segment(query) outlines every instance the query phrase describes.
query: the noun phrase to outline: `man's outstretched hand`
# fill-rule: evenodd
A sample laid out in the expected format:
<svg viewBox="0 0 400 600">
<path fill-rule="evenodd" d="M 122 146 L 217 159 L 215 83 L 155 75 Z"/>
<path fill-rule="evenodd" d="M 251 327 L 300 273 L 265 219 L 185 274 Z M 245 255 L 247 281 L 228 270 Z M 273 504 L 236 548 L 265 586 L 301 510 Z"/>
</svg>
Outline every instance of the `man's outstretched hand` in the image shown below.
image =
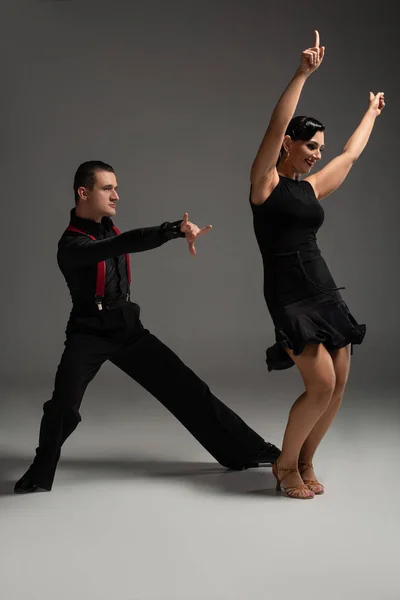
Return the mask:
<svg viewBox="0 0 400 600">
<path fill-rule="evenodd" d="M 194 244 L 195 240 L 200 236 L 206 233 L 212 229 L 211 224 L 201 229 L 199 227 L 188 220 L 188 213 L 185 213 L 180 228 L 180 232 L 184 233 L 189 245 L 189 249 L 190 253 L 194 256 L 196 255 L 196 250 Z"/>
</svg>

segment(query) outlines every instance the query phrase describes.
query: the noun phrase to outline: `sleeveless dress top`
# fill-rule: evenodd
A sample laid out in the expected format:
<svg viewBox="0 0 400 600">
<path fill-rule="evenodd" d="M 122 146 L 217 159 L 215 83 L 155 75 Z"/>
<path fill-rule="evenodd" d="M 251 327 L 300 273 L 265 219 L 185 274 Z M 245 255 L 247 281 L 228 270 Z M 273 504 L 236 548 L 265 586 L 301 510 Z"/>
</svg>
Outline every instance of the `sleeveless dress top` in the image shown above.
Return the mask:
<svg viewBox="0 0 400 600">
<path fill-rule="evenodd" d="M 287 369 L 295 364 L 284 349 L 290 348 L 296 356 L 301 354 L 307 344 L 323 344 L 329 352 L 347 346 L 362 343 L 367 328 L 357 323 L 342 298 L 340 290 L 336 285 L 318 246 L 316 235 L 324 220 L 324 211 L 310 183 L 305 180 L 299 181 L 280 176 L 279 182 L 267 200 L 261 205 L 251 204 L 255 234 L 262 257 L 264 270 L 264 295 L 275 329 L 275 344 L 267 349 L 266 360 L 269 371 Z"/>
</svg>

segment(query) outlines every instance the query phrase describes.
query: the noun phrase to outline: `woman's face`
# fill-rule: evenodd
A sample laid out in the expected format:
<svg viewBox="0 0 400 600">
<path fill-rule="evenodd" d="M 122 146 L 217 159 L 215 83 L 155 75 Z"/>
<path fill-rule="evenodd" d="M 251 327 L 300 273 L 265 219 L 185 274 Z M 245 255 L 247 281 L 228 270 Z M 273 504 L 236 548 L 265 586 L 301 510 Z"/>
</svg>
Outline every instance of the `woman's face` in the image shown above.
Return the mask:
<svg viewBox="0 0 400 600">
<path fill-rule="evenodd" d="M 323 149 L 324 151 L 324 132 L 318 131 L 309 141 L 300 140 L 294 141 L 287 135 L 284 141 L 284 147 L 288 154 L 287 162 L 290 163 L 296 173 L 301 174 L 306 174 L 310 172 L 317 161 L 321 160 Z"/>
</svg>

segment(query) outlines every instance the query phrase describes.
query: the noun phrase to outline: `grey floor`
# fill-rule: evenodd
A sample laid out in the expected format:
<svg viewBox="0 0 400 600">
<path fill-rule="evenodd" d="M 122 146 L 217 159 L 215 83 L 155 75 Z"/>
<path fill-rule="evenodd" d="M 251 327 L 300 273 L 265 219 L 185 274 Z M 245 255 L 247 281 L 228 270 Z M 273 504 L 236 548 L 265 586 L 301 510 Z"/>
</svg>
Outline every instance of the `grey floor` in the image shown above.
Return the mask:
<svg viewBox="0 0 400 600">
<path fill-rule="evenodd" d="M 394 600 L 400 598 L 400 585 L 398 575 L 400 478 L 398 468 L 400 455 L 399 414 L 394 391 L 362 390 L 349 385 L 346 401 L 332 429 L 322 445 L 316 462 L 320 478 L 326 485 L 326 494 L 311 501 L 294 501 L 276 493 L 270 467 L 236 473 L 223 470 L 159 404 L 139 388 L 126 383 L 107 386 L 101 378 L 93 383 L 85 399 L 82 423 L 66 445 L 52 492 L 21 496 L 12 495 L 12 485 L 28 465 L 36 442 L 41 403 L 49 396 L 50 386 L 10 386 L 1 410 L 0 481 L 0 597 L 9 600 L 31 599 L 50 600 L 251 600 L 272 598 Z M 292 377 L 285 388 L 281 374 L 273 391 L 268 383 L 268 399 L 264 382 L 253 382 L 251 391 L 235 384 L 232 390 L 215 382 L 214 390 L 265 437 L 279 444 L 286 416 L 298 382 Z"/>
</svg>

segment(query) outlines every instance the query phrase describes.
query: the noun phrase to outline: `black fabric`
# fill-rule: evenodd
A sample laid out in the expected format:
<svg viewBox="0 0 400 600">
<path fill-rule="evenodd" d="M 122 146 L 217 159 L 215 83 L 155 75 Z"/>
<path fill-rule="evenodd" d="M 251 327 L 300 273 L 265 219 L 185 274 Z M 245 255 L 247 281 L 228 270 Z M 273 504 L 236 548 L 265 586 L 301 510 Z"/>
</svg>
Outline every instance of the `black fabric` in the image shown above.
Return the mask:
<svg viewBox="0 0 400 600">
<path fill-rule="evenodd" d="M 101 223 L 78 217 L 74 208 L 71 212 L 70 225 L 95 237 L 96 241 L 76 232 L 65 231 L 58 244 L 57 260 L 59 268 L 63 274 L 70 292 L 73 304 L 73 313 L 88 313 L 93 309 L 97 272 L 97 263 L 106 260 L 105 305 L 126 297 L 129 293 L 125 258 L 125 254 L 141 252 L 157 248 L 170 240 L 186 235 L 180 231 L 180 225 L 182 221 L 166 222 L 159 226 L 136 229 L 124 232 L 117 236 L 112 229 L 113 223 L 111 219 L 107 217 L 103 218 Z"/>
<path fill-rule="evenodd" d="M 291 252 L 310 242 L 316 242 L 316 235 L 318 230 L 323 224 L 325 215 L 321 204 L 316 198 L 311 185 L 306 181 L 297 181 L 280 176 L 280 181 L 268 199 L 261 205 L 252 204 L 254 229 L 256 237 L 262 255 L 265 260 L 276 254 Z"/>
<path fill-rule="evenodd" d="M 45 403 L 39 438 L 39 444 L 34 461 L 28 472 L 36 484 L 45 489 L 51 490 L 62 445 L 75 429 L 81 420 L 80 407 L 85 390 L 105 361 L 109 360 L 142 386 L 163 404 L 210 453 L 221 464 L 230 468 L 241 468 L 254 462 L 255 458 L 271 451 L 268 444 L 236 414 L 212 394 L 206 383 L 181 361 L 177 355 L 147 330 L 143 326 L 140 320 L 138 304 L 126 303 L 124 307 L 81 320 L 69 334 L 65 343 L 65 349 L 56 376 L 53 397 Z"/>
<path fill-rule="evenodd" d="M 264 296 L 275 327 L 276 343 L 267 349 L 266 358 L 269 371 L 289 368 L 294 364 L 285 349 L 289 348 L 297 355 L 301 354 L 307 344 L 322 343 L 330 351 L 349 345 L 360 344 L 363 340 L 366 330 L 365 325 L 359 325 L 351 314 L 339 291 L 333 278 L 318 246 L 316 234 L 324 221 L 324 211 L 309 182 L 294 180 L 281 176 L 278 184 L 268 199 L 261 205 L 251 204 L 255 234 L 263 260 L 264 274 Z"/>
</svg>

